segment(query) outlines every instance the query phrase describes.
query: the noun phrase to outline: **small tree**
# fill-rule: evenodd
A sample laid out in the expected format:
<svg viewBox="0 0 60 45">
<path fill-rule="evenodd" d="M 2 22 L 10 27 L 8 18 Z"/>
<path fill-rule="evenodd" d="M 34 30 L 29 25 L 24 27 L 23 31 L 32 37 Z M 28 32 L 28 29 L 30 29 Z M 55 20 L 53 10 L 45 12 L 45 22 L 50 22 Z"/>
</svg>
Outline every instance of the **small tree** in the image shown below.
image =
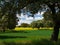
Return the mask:
<svg viewBox="0 0 60 45">
<path fill-rule="evenodd" d="M 37 22 L 37 26 L 36 26 L 39 30 L 40 27 L 44 27 L 44 24 L 42 20 L 38 20 Z"/>
<path fill-rule="evenodd" d="M 22 22 L 21 27 L 29 27 L 29 24 L 25 23 L 23 23 Z"/>
<path fill-rule="evenodd" d="M 36 28 L 37 24 L 37 23 L 38 22 L 34 21 L 30 24 L 32 28 Z"/>
<path fill-rule="evenodd" d="M 42 20 L 37 20 L 39 21 L 34 21 L 31 23 L 31 27 L 36 28 L 38 28 L 39 30 L 39 28 L 44 26 L 43 22 L 40 21 Z"/>
<path fill-rule="evenodd" d="M 53 27 L 54 25 L 52 21 L 48 20 L 44 23 L 45 28 L 46 27 Z"/>
</svg>

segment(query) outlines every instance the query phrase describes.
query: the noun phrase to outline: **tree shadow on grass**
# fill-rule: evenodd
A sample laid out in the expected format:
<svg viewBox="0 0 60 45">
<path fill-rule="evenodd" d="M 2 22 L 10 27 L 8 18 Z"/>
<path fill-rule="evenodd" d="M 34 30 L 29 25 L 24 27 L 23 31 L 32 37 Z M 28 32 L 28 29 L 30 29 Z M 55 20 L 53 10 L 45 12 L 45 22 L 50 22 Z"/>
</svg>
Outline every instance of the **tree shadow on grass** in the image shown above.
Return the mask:
<svg viewBox="0 0 60 45">
<path fill-rule="evenodd" d="M 19 31 L 11 30 L 13 31 L 9 31 L 1 32 L 0 30 L 0 34 L 3 33 L 30 33 L 27 31 L 21 31 L 23 30 Z"/>
<path fill-rule="evenodd" d="M 30 33 L 28 32 L 23 30 L 17 31 L 14 30 L 10 32 L 17 33 Z"/>
<path fill-rule="evenodd" d="M 0 35 L 0 39 L 7 39 L 18 38 L 28 38 L 25 36 L 8 36 Z"/>
<path fill-rule="evenodd" d="M 34 41 L 24 43 L 23 41 L 23 43 L 19 42 L 20 43 L 15 42 L 11 42 L 7 43 L 9 42 L 4 42 L 5 45 L 60 45 L 60 39 L 56 42 L 51 41 L 46 39 L 42 39 L 40 40 L 32 40 Z"/>
<path fill-rule="evenodd" d="M 54 44 L 55 42 L 45 39 L 40 39 L 42 40 L 38 40 L 32 41 L 32 44 L 34 45 L 56 45 Z"/>
</svg>

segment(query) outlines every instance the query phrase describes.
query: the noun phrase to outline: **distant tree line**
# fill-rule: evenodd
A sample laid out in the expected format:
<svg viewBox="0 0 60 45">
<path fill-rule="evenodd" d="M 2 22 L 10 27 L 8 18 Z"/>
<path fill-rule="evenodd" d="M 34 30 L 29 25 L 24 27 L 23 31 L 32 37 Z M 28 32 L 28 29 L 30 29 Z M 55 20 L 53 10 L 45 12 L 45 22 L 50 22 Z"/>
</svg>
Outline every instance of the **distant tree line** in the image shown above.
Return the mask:
<svg viewBox="0 0 60 45">
<path fill-rule="evenodd" d="M 53 27 L 54 25 L 52 21 L 48 20 L 49 21 L 41 20 L 36 20 L 38 21 L 33 21 L 31 24 L 23 23 L 18 27 L 27 27 L 38 28 L 38 29 L 42 27 Z"/>
</svg>

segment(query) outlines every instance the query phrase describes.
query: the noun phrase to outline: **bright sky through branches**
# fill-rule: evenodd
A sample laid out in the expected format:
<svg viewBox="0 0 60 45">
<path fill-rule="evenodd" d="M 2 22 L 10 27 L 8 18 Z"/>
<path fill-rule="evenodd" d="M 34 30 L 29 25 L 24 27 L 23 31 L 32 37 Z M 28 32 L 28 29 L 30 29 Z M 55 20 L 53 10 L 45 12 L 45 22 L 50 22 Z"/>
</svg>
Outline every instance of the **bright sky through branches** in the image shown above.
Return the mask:
<svg viewBox="0 0 60 45">
<path fill-rule="evenodd" d="M 18 26 L 22 24 L 20 23 L 26 23 L 30 24 L 32 21 L 41 20 L 43 19 L 43 16 L 42 16 L 44 12 L 41 12 L 41 15 L 39 12 L 33 16 L 35 17 L 33 20 L 33 17 L 28 17 L 28 15 L 23 15 L 23 14 L 22 12 L 20 17 L 17 13 L 18 20 L 19 18 L 18 25 Z"/>
</svg>

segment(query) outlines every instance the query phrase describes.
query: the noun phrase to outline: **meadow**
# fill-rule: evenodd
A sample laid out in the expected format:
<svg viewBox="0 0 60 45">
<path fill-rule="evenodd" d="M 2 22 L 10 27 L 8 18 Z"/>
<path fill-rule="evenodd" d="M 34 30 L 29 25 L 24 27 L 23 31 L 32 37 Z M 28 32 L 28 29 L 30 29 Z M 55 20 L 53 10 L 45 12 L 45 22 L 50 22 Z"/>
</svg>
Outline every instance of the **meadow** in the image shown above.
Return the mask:
<svg viewBox="0 0 60 45">
<path fill-rule="evenodd" d="M 0 32 L 0 45 L 60 45 L 60 33 L 59 33 L 59 39 L 57 43 L 54 43 L 54 42 L 50 41 L 50 38 L 53 31 L 53 29 L 50 28 L 49 29 L 44 29 L 42 28 L 39 30 L 37 28 L 33 30 L 33 29 L 30 28 L 30 29 L 28 28 L 28 29 L 27 28 L 24 28 L 24 29 L 22 27 L 20 31 L 18 28 L 15 28 L 15 30 L 12 31 Z M 26 31 L 25 29 L 27 29 Z M 28 30 L 29 29 L 29 30 Z"/>
</svg>

